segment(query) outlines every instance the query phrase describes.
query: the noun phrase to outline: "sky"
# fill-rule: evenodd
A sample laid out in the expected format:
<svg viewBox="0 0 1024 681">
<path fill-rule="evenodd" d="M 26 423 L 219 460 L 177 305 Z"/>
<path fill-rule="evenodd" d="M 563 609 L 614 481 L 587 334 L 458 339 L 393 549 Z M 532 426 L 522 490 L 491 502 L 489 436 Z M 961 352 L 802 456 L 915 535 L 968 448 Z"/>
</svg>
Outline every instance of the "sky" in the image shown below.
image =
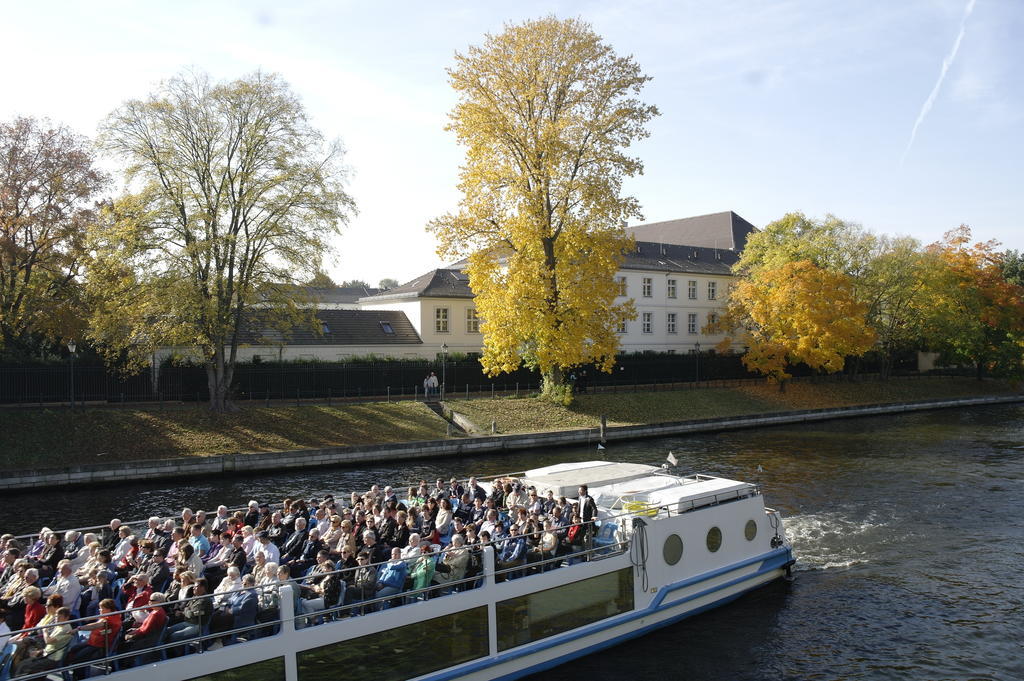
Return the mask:
<svg viewBox="0 0 1024 681">
<path fill-rule="evenodd" d="M 46 117 L 93 138 L 102 119 L 128 98 L 145 98 L 162 81 L 190 68 L 208 72 L 215 79 L 234 79 L 259 69 L 281 74 L 306 107 L 316 128 L 344 143 L 349 191 L 360 210 L 334 242 L 336 258 L 327 271 L 336 281 L 361 279 L 373 285 L 385 277 L 404 282 L 443 264 L 424 225 L 458 206 L 457 176 L 464 151 L 443 127 L 456 100 L 446 78 L 454 56 L 509 24 L 549 15 L 583 18 L 619 55 L 631 55 L 652 79 L 641 96 L 662 112 L 649 126 L 651 136 L 631 148 L 645 165 L 644 174 L 627 180 L 623 190 L 639 199 L 646 223 L 731 210 L 760 227 L 795 210 L 816 218 L 830 213 L 880 234 L 909 235 L 929 244 L 960 224 L 971 225 L 976 240 L 998 240 L 1003 248 L 1024 249 L 1024 3 L 1020 0 L 715 0 L 484 3 L 477 1 L 420 2 L 290 1 L 61 2 L 7 2 L 0 27 L 0 121 L 23 115 Z"/>
</svg>

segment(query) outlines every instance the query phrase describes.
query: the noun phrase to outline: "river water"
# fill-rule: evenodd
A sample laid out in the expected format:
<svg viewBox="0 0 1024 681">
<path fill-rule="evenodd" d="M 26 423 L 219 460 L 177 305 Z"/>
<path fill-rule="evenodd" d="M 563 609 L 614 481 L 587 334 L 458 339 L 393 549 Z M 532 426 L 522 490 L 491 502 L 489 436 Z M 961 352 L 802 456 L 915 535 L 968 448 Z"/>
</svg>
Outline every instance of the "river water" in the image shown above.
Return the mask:
<svg viewBox="0 0 1024 681">
<path fill-rule="evenodd" d="M 251 498 L 279 501 L 286 496 L 347 492 L 380 481 L 392 482 L 446 475 L 497 474 L 568 460 L 608 459 L 659 464 L 672 450 L 684 471 L 709 473 L 762 483 L 768 505 L 781 510 L 798 559 L 793 582 L 778 582 L 716 610 L 538 676 L 537 681 L 565 672 L 578 679 L 677 680 L 1024 679 L 1024 520 L 1024 406 L 999 406 L 843 420 L 805 425 L 612 444 L 600 454 L 590 447 L 465 458 L 459 461 L 405 462 L 359 470 L 343 469 L 214 479 L 167 486 L 153 483 L 8 495 L 0 510 L 0 530 L 22 534 L 45 524 L 55 528 L 103 523 L 115 515 L 125 519 L 176 513 L 184 506 L 212 508 L 218 503 L 241 505 Z"/>
</svg>

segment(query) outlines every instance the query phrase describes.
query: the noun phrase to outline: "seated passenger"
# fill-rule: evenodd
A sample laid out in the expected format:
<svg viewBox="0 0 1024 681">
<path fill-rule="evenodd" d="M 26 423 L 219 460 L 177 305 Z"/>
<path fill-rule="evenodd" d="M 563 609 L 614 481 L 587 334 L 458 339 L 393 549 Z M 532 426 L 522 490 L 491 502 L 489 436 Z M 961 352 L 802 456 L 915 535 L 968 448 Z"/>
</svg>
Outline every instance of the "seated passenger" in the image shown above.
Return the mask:
<svg viewBox="0 0 1024 681">
<path fill-rule="evenodd" d="M 39 571 L 40 576 L 47 578 L 53 576 L 56 572 L 58 563 L 63 559 L 64 553 L 60 536 L 52 532 L 47 535 L 46 541 L 46 545 L 34 565 Z"/>
<path fill-rule="evenodd" d="M 116 605 L 112 599 L 105 599 L 99 603 L 99 618 L 94 622 L 77 627 L 76 631 L 90 631 L 88 639 L 84 642 L 75 644 L 69 649 L 64 661 L 67 666 L 99 659 L 106 656 L 113 650 L 121 625 L 121 615 L 116 612 Z M 80 679 L 86 678 L 87 666 L 74 670 L 74 679 Z"/>
<path fill-rule="evenodd" d="M 504 541 L 497 559 L 496 570 L 507 570 L 519 566 L 524 565 L 526 561 L 526 541 L 524 537 L 520 536 L 517 526 L 513 525 L 509 528 L 509 536 Z M 516 573 L 506 573 L 511 578 Z M 500 578 L 505 575 L 499 575 Z"/>
<path fill-rule="evenodd" d="M 211 621 L 212 613 L 212 599 L 202 597 L 208 595 L 208 584 L 205 578 L 200 578 L 195 582 L 192 594 L 195 598 L 185 601 L 179 611 L 181 618 L 179 622 L 169 627 L 167 631 L 167 643 L 183 642 L 198 637 L 202 632 L 204 626 Z M 182 654 L 182 648 L 175 649 L 168 649 L 169 655 L 174 656 Z"/>
<path fill-rule="evenodd" d="M 95 570 L 89 577 L 86 585 L 81 593 L 81 599 L 79 610 L 81 616 L 95 616 L 98 612 L 98 605 L 103 599 L 113 599 L 113 590 L 105 571 Z"/>
<path fill-rule="evenodd" d="M 300 550 L 289 563 L 294 574 L 301 574 L 309 568 L 315 565 L 319 553 L 325 550 L 325 545 L 319 538 L 319 529 L 313 528 L 308 534 L 306 539 L 302 545 Z"/>
<path fill-rule="evenodd" d="M 72 627 L 67 623 L 71 618 L 71 612 L 69 608 L 62 606 L 56 610 L 55 621 L 58 625 L 43 630 L 41 634 L 42 647 L 33 647 L 28 650 L 28 656 L 15 668 L 15 675 L 26 675 L 51 670 L 60 666 L 72 642 L 73 636 Z"/>
<path fill-rule="evenodd" d="M 167 614 L 163 605 L 166 599 L 165 593 L 155 592 L 150 596 L 149 607 L 144 611 L 145 615 L 141 624 L 137 627 L 128 631 L 125 635 L 123 644 L 118 653 L 138 652 L 152 647 L 158 643 L 167 621 Z M 121 667 L 132 667 L 136 663 L 136 658 L 121 659 Z M 147 661 L 144 657 L 140 658 L 143 662 Z"/>
<path fill-rule="evenodd" d="M 368 553 L 371 565 L 386 561 L 390 553 L 387 546 L 377 542 L 376 535 L 373 530 L 367 529 L 363 534 L 363 550 Z"/>
<path fill-rule="evenodd" d="M 0 614 L 12 631 L 23 628 L 25 622 L 31 615 L 37 622 L 45 613 L 45 607 L 38 603 L 41 597 L 41 592 L 36 585 L 39 579 L 39 571 L 34 568 L 24 567 L 20 575 L 11 580 L 4 595 L 0 600 Z M 34 602 L 28 601 L 34 593 Z M 21 565 L 28 566 L 27 561 Z"/>
<path fill-rule="evenodd" d="M 326 551 L 321 551 L 318 557 L 318 563 L 310 577 L 301 588 L 303 597 L 302 606 L 302 612 L 311 613 L 336 606 L 344 596 L 345 584 Z"/>
<path fill-rule="evenodd" d="M 352 604 L 375 598 L 377 593 L 377 570 L 375 566 L 370 565 L 370 554 L 364 550 L 357 555 L 357 568 L 354 573 L 351 587 L 346 594 L 346 603 Z"/>
<path fill-rule="evenodd" d="M 271 540 L 269 531 L 263 529 L 256 536 L 257 545 L 253 550 L 253 554 L 262 553 L 265 561 L 269 563 L 281 563 L 281 550 Z M 240 544 L 242 540 L 240 536 L 239 540 Z"/>
<path fill-rule="evenodd" d="M 225 577 L 214 591 L 215 596 L 214 601 L 215 608 L 221 608 L 226 606 L 229 593 L 241 587 L 241 574 L 238 566 L 229 566 Z"/>
<path fill-rule="evenodd" d="M 166 609 L 171 623 L 179 623 L 182 618 L 182 612 L 188 603 L 188 599 L 193 595 L 196 578 L 192 571 L 184 571 L 176 576 L 165 593 L 167 605 Z"/>
<path fill-rule="evenodd" d="M 465 540 L 462 534 L 453 534 L 451 546 L 445 550 L 436 565 L 433 581 L 438 584 L 445 585 L 464 579 L 470 562 L 470 552 L 465 546 Z"/>
<path fill-rule="evenodd" d="M 408 563 L 402 557 L 402 549 L 394 548 L 391 552 L 391 559 L 379 567 L 377 579 L 377 597 L 391 596 L 402 592 L 408 571 Z"/>
<path fill-rule="evenodd" d="M 197 577 L 203 575 L 205 571 L 205 567 L 200 556 L 192 544 L 186 542 L 180 547 L 176 563 L 179 568 L 193 572 Z"/>
<path fill-rule="evenodd" d="M 62 605 L 66 605 L 70 608 L 77 609 L 81 590 L 81 584 L 79 579 L 73 573 L 71 567 L 71 561 L 64 559 L 58 565 L 58 573 L 44 591 L 44 595 L 49 596 L 54 594 L 58 594 L 62 596 L 63 601 Z"/>
<path fill-rule="evenodd" d="M 409 577 L 411 581 L 411 589 L 415 591 L 428 588 L 432 584 L 435 571 L 435 565 L 436 557 L 432 551 L 432 546 L 428 540 L 422 540 L 420 547 L 419 554 L 412 563 L 409 569 Z M 429 592 L 425 592 L 416 596 L 423 600 L 427 600 Z"/>
</svg>

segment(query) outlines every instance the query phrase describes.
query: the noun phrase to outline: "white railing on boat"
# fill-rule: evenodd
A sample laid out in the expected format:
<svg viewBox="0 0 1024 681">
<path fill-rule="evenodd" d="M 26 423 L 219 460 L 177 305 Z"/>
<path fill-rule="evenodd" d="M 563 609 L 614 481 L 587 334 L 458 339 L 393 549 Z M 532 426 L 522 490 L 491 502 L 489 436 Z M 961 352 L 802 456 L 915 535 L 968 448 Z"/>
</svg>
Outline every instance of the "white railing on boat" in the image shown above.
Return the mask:
<svg viewBox="0 0 1024 681">
<path fill-rule="evenodd" d="M 310 612 L 295 613 L 295 590 L 301 591 L 302 584 L 310 579 L 351 572 L 359 568 L 348 568 L 298 577 L 286 581 L 169 601 L 163 607 L 179 606 L 190 601 L 228 597 L 232 594 L 251 589 L 260 594 L 272 589 L 277 591 L 278 617 L 249 626 L 214 632 L 209 631 L 209 622 L 199 624 L 200 634 L 180 642 L 167 643 L 164 639 L 169 622 L 156 645 L 128 652 L 116 651 L 125 634 L 123 625 L 112 649 L 105 650 L 101 658 L 17 676 L 12 668 L 6 678 L 0 672 L 0 678 L 22 681 L 47 678 L 51 674 L 65 675 L 82 668 L 105 675 L 120 671 L 123 662 L 157 658 L 166 661 L 168 651 L 174 649 L 196 654 L 206 653 L 209 642 L 228 639 L 230 645 L 255 641 L 280 633 L 282 626 L 301 629 L 349 617 L 370 614 L 395 603 L 402 605 L 488 586 L 500 581 L 523 578 L 557 569 L 568 569 L 575 564 L 600 560 L 619 555 L 630 547 L 629 539 L 596 546 L 584 546 L 580 549 L 498 570 L 493 543 L 477 549 L 466 547 L 461 550 L 478 550 L 482 555 L 480 574 L 443 584 L 403 591 L 393 595 L 334 605 Z M 97 621 L 102 615 L 96 615 L 11 632 L 11 638 L 23 635 L 42 634 L 44 630 L 64 625 L 78 626 Z M 126 622 L 136 613 L 150 610 L 152 605 L 114 611 Z M 14 651 L 14 643 L 9 643 L 0 653 L 0 671 Z M 449 549 L 442 549 L 432 554 L 438 562 Z M 622 515 L 604 520 L 621 519 Z M 371 564 L 378 567 L 386 562 Z M 68 647 L 75 643 L 74 637 Z"/>
</svg>

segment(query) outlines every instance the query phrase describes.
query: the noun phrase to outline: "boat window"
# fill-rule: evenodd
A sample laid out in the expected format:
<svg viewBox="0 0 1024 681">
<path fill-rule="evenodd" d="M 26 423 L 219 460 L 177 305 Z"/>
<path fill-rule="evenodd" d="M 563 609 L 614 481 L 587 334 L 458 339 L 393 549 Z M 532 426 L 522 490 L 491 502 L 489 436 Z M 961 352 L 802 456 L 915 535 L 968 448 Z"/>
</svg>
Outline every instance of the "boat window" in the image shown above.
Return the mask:
<svg viewBox="0 0 1024 681">
<path fill-rule="evenodd" d="M 752 519 L 747 521 L 745 528 L 745 532 L 744 530 L 745 538 L 749 541 L 753 541 L 757 534 L 757 526 L 756 522 Z"/>
<path fill-rule="evenodd" d="M 372 677 L 374 681 L 399 681 L 415 677 L 489 655 L 489 640 L 487 606 L 471 609 L 299 652 L 297 656 L 299 681 L 336 681 L 339 677 L 339 670 L 374 670 Z"/>
<path fill-rule="evenodd" d="M 285 681 L 285 660 L 283 656 L 219 672 L 192 678 L 186 681 Z"/>
<path fill-rule="evenodd" d="M 632 610 L 634 606 L 633 591 L 633 570 L 631 567 L 553 588 L 498 602 L 496 608 L 498 650 L 501 651 L 554 635 Z"/>
<path fill-rule="evenodd" d="M 665 562 L 669 565 L 674 565 L 678 563 L 682 556 L 683 552 L 683 543 L 680 537 L 676 534 L 671 534 L 666 539 L 663 548 L 663 555 Z"/>
<path fill-rule="evenodd" d="M 722 531 L 717 527 L 712 527 L 707 534 L 706 542 L 708 550 L 713 553 L 718 551 L 722 544 Z"/>
</svg>

